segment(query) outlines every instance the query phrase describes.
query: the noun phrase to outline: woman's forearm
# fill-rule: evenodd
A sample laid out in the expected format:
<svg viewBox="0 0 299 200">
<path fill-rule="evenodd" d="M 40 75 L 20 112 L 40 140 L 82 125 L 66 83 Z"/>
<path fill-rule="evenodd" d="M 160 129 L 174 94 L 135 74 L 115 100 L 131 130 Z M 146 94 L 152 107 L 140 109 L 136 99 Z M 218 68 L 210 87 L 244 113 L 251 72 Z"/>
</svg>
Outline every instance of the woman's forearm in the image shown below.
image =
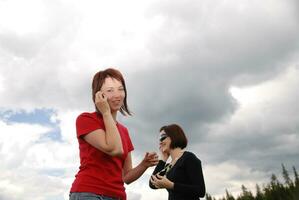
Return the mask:
<svg viewBox="0 0 299 200">
<path fill-rule="evenodd" d="M 112 113 L 107 113 L 103 114 L 103 119 L 105 126 L 105 134 L 106 143 L 108 148 L 107 150 L 113 155 L 121 155 L 123 154 L 123 150 L 122 143 L 120 135 L 116 126 L 116 124 L 111 114 Z"/>
<path fill-rule="evenodd" d="M 129 184 L 135 181 L 136 180 L 146 171 L 147 167 L 142 164 L 142 161 L 141 163 L 134 168 L 133 168 L 125 174 L 123 178 L 125 183 L 128 184 Z"/>
</svg>

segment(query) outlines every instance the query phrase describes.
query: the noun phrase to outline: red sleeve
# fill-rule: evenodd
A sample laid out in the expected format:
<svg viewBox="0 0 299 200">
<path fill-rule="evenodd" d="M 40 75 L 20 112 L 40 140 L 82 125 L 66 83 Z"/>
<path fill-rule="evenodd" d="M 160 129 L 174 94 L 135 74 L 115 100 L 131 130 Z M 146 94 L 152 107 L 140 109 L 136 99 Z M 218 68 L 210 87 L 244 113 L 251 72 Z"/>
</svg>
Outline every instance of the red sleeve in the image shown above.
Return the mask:
<svg viewBox="0 0 299 200">
<path fill-rule="evenodd" d="M 89 133 L 93 131 L 98 129 L 102 129 L 105 130 L 105 127 L 102 120 L 100 120 L 96 117 L 97 116 L 90 113 L 81 113 L 77 118 L 76 123 L 77 137 L 80 138 L 80 137 Z"/>
<path fill-rule="evenodd" d="M 134 146 L 133 145 L 128 131 L 128 139 L 129 137 L 128 146 L 128 151 L 130 152 L 134 150 Z"/>
<path fill-rule="evenodd" d="M 127 129 L 128 139 L 128 152 L 130 152 L 134 150 L 134 147 L 131 140 L 128 130 Z"/>
</svg>

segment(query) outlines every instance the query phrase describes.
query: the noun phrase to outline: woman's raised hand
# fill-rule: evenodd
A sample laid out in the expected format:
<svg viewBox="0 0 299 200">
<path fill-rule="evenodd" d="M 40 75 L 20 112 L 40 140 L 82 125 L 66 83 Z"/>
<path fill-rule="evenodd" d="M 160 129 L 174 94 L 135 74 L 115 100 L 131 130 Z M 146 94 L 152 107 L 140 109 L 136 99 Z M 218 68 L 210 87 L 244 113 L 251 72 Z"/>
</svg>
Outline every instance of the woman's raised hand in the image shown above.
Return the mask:
<svg viewBox="0 0 299 200">
<path fill-rule="evenodd" d="M 110 113 L 111 112 L 110 107 L 108 103 L 107 98 L 102 91 L 98 91 L 95 95 L 95 104 L 97 108 L 101 113 L 103 115 L 107 113 Z"/>
<path fill-rule="evenodd" d="M 143 160 L 142 159 L 142 163 L 146 168 L 157 165 L 159 161 L 158 159 L 158 155 L 154 152 L 146 152 L 146 153 Z"/>
</svg>

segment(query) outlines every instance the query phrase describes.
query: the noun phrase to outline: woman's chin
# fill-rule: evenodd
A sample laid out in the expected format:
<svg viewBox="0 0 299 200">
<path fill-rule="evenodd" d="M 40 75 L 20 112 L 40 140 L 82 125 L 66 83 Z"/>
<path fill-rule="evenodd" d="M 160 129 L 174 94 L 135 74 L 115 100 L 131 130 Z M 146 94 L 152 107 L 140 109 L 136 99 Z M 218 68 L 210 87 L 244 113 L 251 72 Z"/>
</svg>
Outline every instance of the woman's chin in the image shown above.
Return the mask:
<svg viewBox="0 0 299 200">
<path fill-rule="evenodd" d="M 164 153 L 168 153 L 169 152 L 167 148 L 162 148 L 162 152 Z"/>
<path fill-rule="evenodd" d="M 115 112 L 120 111 L 120 107 L 121 109 L 120 105 L 119 107 L 110 107 L 111 111 L 111 112 Z"/>
</svg>

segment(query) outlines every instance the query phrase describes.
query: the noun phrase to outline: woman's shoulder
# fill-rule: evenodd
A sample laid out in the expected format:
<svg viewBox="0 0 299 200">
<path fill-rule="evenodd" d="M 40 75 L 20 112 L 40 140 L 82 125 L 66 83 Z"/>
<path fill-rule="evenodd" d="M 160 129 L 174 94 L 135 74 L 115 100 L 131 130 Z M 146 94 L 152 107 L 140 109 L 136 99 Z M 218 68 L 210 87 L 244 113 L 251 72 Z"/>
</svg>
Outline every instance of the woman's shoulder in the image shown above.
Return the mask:
<svg viewBox="0 0 299 200">
<path fill-rule="evenodd" d="M 81 116 L 95 116 L 98 114 L 95 112 L 83 112 L 79 114 L 78 117 Z"/>
<path fill-rule="evenodd" d="M 79 114 L 77 118 L 77 121 L 81 119 L 85 119 L 90 118 L 95 119 L 99 119 L 99 117 L 97 113 L 95 112 L 84 112 L 80 114 Z"/>
<path fill-rule="evenodd" d="M 123 124 L 119 122 L 117 122 L 117 127 L 119 128 L 127 133 L 129 133 L 128 128 Z"/>
<path fill-rule="evenodd" d="M 192 152 L 189 151 L 185 151 L 183 155 L 185 159 L 191 160 L 195 160 L 201 162 L 199 158 Z"/>
</svg>

